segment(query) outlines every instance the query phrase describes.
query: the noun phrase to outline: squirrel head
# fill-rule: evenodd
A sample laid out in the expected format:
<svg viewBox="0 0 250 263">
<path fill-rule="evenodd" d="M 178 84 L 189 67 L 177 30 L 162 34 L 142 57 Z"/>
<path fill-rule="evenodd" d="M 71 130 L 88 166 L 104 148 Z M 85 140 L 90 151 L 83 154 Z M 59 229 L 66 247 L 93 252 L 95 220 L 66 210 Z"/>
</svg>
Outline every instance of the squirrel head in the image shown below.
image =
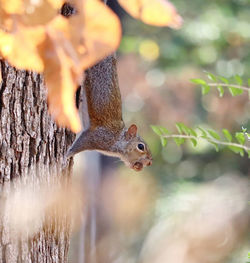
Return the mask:
<svg viewBox="0 0 250 263">
<path fill-rule="evenodd" d="M 122 156 L 122 159 L 128 166 L 136 171 L 140 171 L 146 166 L 150 166 L 152 163 L 152 158 L 151 153 L 147 145 L 143 139 L 137 134 L 137 127 L 134 123 L 125 131 L 124 135 L 125 143 Z"/>
</svg>

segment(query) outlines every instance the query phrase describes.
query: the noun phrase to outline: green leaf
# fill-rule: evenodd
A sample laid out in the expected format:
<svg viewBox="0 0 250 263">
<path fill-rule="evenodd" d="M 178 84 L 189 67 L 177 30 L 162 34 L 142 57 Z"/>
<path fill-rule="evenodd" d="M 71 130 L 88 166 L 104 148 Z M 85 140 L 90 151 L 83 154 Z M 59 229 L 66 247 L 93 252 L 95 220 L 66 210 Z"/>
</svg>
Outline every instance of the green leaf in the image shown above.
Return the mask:
<svg viewBox="0 0 250 263">
<path fill-rule="evenodd" d="M 179 146 L 185 142 L 185 139 L 183 138 L 176 138 L 178 137 L 174 138 L 174 140 L 177 145 L 178 146 Z"/>
<path fill-rule="evenodd" d="M 242 94 L 243 93 L 243 89 L 239 88 L 231 87 L 229 87 L 229 90 L 232 96 L 236 96 Z"/>
<path fill-rule="evenodd" d="M 164 148 L 167 144 L 167 138 L 163 137 L 159 137 L 161 138 L 161 143 Z"/>
<path fill-rule="evenodd" d="M 242 148 L 240 151 L 240 156 L 242 156 L 243 158 L 244 154 L 244 150 Z"/>
<path fill-rule="evenodd" d="M 210 140 L 208 140 L 210 144 L 211 143 L 215 148 L 216 152 L 219 152 L 219 149 L 218 144 Z"/>
<path fill-rule="evenodd" d="M 206 84 L 205 84 L 201 86 L 202 90 L 202 95 L 206 95 L 210 90 L 210 87 Z"/>
<path fill-rule="evenodd" d="M 204 138 L 208 138 L 207 132 L 202 128 L 200 127 L 197 128 L 201 131 L 202 135 L 201 137 Z"/>
<path fill-rule="evenodd" d="M 185 124 L 181 123 L 176 123 L 176 125 L 177 129 L 180 134 L 182 133 L 186 133 L 184 134 L 189 135 L 189 129 Z"/>
<path fill-rule="evenodd" d="M 240 132 L 236 132 L 235 136 L 238 142 L 243 145 L 245 142 L 245 138 L 244 133 Z"/>
<path fill-rule="evenodd" d="M 164 127 L 160 126 L 159 126 L 158 127 L 162 133 L 162 134 L 166 134 L 164 135 L 169 134 L 171 133 Z"/>
<path fill-rule="evenodd" d="M 220 76 L 219 79 L 226 84 L 230 83 L 229 82 L 228 79 L 227 79 L 224 77 Z"/>
<path fill-rule="evenodd" d="M 188 128 L 190 135 L 197 137 L 197 133 L 191 128 Z"/>
<path fill-rule="evenodd" d="M 191 79 L 190 81 L 195 84 L 201 84 L 202 85 L 207 84 L 205 80 L 199 79 Z"/>
<path fill-rule="evenodd" d="M 223 129 L 222 131 L 226 139 L 230 142 L 232 141 L 232 136 L 230 132 L 226 129 Z"/>
<path fill-rule="evenodd" d="M 215 75 L 211 73 L 207 73 L 208 78 L 213 81 L 217 81 L 217 79 Z"/>
<path fill-rule="evenodd" d="M 190 139 L 194 147 L 198 146 L 197 145 L 197 140 L 193 138 Z"/>
<path fill-rule="evenodd" d="M 248 85 L 250 88 L 250 77 L 248 80 Z"/>
<path fill-rule="evenodd" d="M 237 153 L 238 155 L 238 153 L 242 156 L 244 156 L 244 150 L 241 148 L 237 146 L 230 146 L 232 145 L 228 146 L 229 149 L 235 153 Z"/>
<path fill-rule="evenodd" d="M 242 125 L 242 131 L 243 133 L 247 132 L 247 128 L 244 128 Z"/>
<path fill-rule="evenodd" d="M 152 130 L 158 135 L 161 136 L 162 134 L 162 133 L 159 127 L 154 125 L 151 125 Z"/>
<path fill-rule="evenodd" d="M 208 133 L 210 134 L 210 136 L 218 140 L 220 140 L 220 137 L 218 133 L 210 129 L 209 131 L 208 129 Z"/>
<path fill-rule="evenodd" d="M 195 131 L 191 128 L 187 127 L 185 124 L 178 122 L 180 123 L 176 123 L 176 125 L 177 129 L 180 134 L 184 133 L 184 134 L 193 136 L 197 137 L 197 135 Z"/>
<path fill-rule="evenodd" d="M 235 75 L 234 78 L 238 85 L 242 85 L 243 82 L 240 76 L 239 75 Z"/>
<path fill-rule="evenodd" d="M 181 123 L 176 123 L 176 127 L 179 133 L 182 134 L 184 132 L 182 128 L 183 126 L 183 124 Z"/>
<path fill-rule="evenodd" d="M 217 86 L 217 88 L 219 92 L 219 96 L 222 97 L 223 97 L 224 93 L 224 90 L 222 86 Z"/>
</svg>

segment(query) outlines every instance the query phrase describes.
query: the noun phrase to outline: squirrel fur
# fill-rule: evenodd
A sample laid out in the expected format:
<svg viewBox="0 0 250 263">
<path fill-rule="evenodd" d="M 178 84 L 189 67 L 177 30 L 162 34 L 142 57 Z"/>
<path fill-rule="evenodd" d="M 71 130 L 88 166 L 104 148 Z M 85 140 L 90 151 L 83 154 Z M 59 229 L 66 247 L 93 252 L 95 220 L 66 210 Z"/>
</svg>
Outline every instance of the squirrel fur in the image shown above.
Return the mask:
<svg viewBox="0 0 250 263">
<path fill-rule="evenodd" d="M 67 152 L 67 157 L 71 157 L 77 153 L 86 150 L 96 150 L 104 154 L 120 158 L 125 164 L 136 171 L 140 171 L 144 167 L 152 164 L 152 157 L 149 148 L 142 138 L 137 133 L 137 127 L 134 123 L 128 128 L 126 128 L 122 117 L 122 105 L 121 96 L 119 88 L 115 55 L 110 55 L 94 66 L 86 71 L 85 81 L 83 86 L 87 102 L 87 108 L 89 120 L 88 127 L 81 132 Z"/>
</svg>

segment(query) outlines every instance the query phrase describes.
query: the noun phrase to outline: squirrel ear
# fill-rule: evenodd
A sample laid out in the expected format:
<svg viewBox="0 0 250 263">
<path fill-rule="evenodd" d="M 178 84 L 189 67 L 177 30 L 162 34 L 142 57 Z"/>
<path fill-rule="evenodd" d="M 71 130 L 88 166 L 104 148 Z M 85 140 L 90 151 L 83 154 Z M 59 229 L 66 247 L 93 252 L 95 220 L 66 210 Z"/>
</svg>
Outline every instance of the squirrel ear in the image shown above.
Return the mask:
<svg viewBox="0 0 250 263">
<path fill-rule="evenodd" d="M 126 139 L 130 139 L 136 136 L 137 132 L 137 126 L 134 124 L 132 124 L 128 129 L 128 131 L 126 133 Z"/>
</svg>

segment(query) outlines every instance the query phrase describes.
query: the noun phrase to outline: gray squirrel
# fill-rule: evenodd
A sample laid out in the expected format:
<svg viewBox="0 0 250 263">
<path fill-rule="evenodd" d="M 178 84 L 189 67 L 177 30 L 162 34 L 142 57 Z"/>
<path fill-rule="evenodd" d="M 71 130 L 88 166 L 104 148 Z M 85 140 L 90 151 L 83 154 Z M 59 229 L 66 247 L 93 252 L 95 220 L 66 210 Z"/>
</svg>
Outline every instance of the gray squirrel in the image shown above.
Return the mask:
<svg viewBox="0 0 250 263">
<path fill-rule="evenodd" d="M 149 148 L 142 138 L 137 133 L 137 127 L 134 123 L 128 128 L 126 128 L 122 117 L 122 105 L 121 96 L 119 88 L 115 55 L 110 55 L 86 71 L 85 80 L 83 87 L 87 103 L 87 109 L 89 120 L 88 126 L 81 132 L 67 152 L 67 158 L 71 157 L 75 154 L 85 150 L 96 150 L 106 155 L 118 157 L 128 166 L 136 171 L 141 171 L 144 167 L 152 164 L 152 157 Z"/>
</svg>

